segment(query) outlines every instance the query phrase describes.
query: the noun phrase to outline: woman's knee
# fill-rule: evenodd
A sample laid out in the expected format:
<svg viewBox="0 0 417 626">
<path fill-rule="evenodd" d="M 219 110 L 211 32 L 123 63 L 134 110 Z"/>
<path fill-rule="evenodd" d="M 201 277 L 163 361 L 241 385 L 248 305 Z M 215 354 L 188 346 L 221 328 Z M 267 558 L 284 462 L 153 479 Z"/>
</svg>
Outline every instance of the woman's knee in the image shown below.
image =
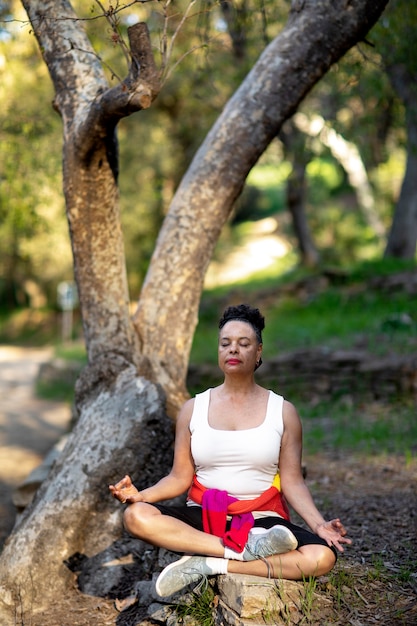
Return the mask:
<svg viewBox="0 0 417 626">
<path fill-rule="evenodd" d="M 308 565 L 308 575 L 313 576 L 320 576 L 329 572 L 334 566 L 336 562 L 336 556 L 331 548 L 323 545 L 313 544 L 315 545 L 310 545 L 300 548 L 300 552 L 303 552 Z M 304 573 L 306 576 L 307 572 Z"/>
<path fill-rule="evenodd" d="M 336 557 L 333 551 L 330 547 L 324 546 L 320 546 L 317 562 L 317 572 L 318 573 L 314 574 L 318 576 L 326 574 L 331 571 L 334 566 L 336 562 Z"/>
<path fill-rule="evenodd" d="M 147 529 L 152 525 L 152 518 L 154 518 L 155 514 L 159 514 L 158 509 L 146 503 L 138 502 L 140 503 L 134 503 L 128 506 L 124 511 L 123 520 L 124 528 L 130 533 L 137 536 L 141 536 L 142 534 L 146 534 Z"/>
</svg>

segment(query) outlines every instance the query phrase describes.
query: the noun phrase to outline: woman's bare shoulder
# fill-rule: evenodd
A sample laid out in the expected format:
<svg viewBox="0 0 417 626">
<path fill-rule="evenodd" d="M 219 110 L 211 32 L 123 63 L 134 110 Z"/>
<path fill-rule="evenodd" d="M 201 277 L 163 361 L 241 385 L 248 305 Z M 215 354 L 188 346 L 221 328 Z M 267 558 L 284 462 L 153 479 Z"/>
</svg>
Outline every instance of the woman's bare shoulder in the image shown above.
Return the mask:
<svg viewBox="0 0 417 626">
<path fill-rule="evenodd" d="M 289 401 L 284 399 L 283 404 L 283 418 L 285 424 L 289 424 L 300 423 L 300 418 L 297 410 L 293 403 Z"/>
<path fill-rule="evenodd" d="M 194 398 L 190 398 L 181 407 L 177 417 L 177 422 L 182 421 L 189 421 L 191 418 L 193 412 L 195 399 Z"/>
</svg>

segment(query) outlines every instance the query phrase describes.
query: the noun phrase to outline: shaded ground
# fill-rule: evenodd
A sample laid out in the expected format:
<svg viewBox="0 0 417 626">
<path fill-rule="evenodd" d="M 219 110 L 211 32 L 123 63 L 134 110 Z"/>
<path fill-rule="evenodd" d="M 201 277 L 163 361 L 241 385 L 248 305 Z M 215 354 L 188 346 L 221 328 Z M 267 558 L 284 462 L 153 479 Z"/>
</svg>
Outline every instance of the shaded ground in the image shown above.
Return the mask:
<svg viewBox="0 0 417 626">
<path fill-rule="evenodd" d="M 346 456 L 336 459 L 329 456 L 316 456 L 308 460 L 309 474 L 309 484 L 319 507 L 327 517 L 340 516 L 349 528 L 349 533 L 354 543 L 339 560 L 337 571 L 341 581 L 346 580 L 342 587 L 343 595 L 340 600 L 339 624 L 357 626 L 380 624 L 387 626 L 398 624 L 409 626 L 417 625 L 417 462 L 406 464 L 405 459 L 391 456 L 365 458 Z"/>
<path fill-rule="evenodd" d="M 339 560 L 333 574 L 318 580 L 318 589 L 333 598 L 334 614 L 331 619 L 308 622 L 321 626 L 332 623 L 342 626 L 397 625 L 412 626 L 417 624 L 417 462 L 394 456 L 357 457 L 345 454 L 336 459 L 332 452 L 305 459 L 308 470 L 307 480 L 319 507 L 327 517 L 340 516 L 348 527 L 354 543 Z M 10 531 L 14 520 L 14 510 L 11 499 L 12 490 L 40 460 L 65 429 L 69 418 L 69 407 L 33 399 L 32 380 L 41 361 L 49 358 L 49 353 L 44 351 L 23 351 L 0 347 L 0 540 L 1 544 Z M 142 623 L 134 618 L 134 611 L 118 614 L 113 601 L 85 596 L 77 592 L 74 578 L 74 587 L 65 600 L 58 598 L 48 614 L 30 617 L 29 626 L 133 626 Z"/>
</svg>

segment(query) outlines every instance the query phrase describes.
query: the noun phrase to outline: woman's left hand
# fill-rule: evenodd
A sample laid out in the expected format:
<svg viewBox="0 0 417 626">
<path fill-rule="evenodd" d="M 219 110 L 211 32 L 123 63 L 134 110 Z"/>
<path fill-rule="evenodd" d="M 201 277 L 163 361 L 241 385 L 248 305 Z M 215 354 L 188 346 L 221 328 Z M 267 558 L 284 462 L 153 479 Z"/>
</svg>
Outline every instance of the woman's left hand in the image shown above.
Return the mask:
<svg viewBox="0 0 417 626">
<path fill-rule="evenodd" d="M 352 542 L 347 536 L 346 538 L 347 532 L 339 518 L 337 518 L 332 520 L 324 522 L 316 527 L 316 534 L 325 539 L 329 546 L 334 546 L 341 552 L 345 551 L 341 543 L 347 544 L 351 544 Z"/>
</svg>

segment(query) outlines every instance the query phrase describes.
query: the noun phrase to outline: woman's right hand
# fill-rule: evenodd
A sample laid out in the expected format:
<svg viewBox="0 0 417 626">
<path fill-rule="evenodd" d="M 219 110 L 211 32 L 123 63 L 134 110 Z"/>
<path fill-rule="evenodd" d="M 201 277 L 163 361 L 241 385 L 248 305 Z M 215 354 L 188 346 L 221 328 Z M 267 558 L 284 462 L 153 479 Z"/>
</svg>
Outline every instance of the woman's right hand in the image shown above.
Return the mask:
<svg viewBox="0 0 417 626">
<path fill-rule="evenodd" d="M 127 474 L 124 478 L 115 485 L 109 485 L 109 489 L 113 496 L 114 497 L 124 504 L 125 503 L 131 504 L 131 503 L 144 501 L 144 500 L 141 494 L 138 490 L 133 484 L 130 477 Z"/>
</svg>

